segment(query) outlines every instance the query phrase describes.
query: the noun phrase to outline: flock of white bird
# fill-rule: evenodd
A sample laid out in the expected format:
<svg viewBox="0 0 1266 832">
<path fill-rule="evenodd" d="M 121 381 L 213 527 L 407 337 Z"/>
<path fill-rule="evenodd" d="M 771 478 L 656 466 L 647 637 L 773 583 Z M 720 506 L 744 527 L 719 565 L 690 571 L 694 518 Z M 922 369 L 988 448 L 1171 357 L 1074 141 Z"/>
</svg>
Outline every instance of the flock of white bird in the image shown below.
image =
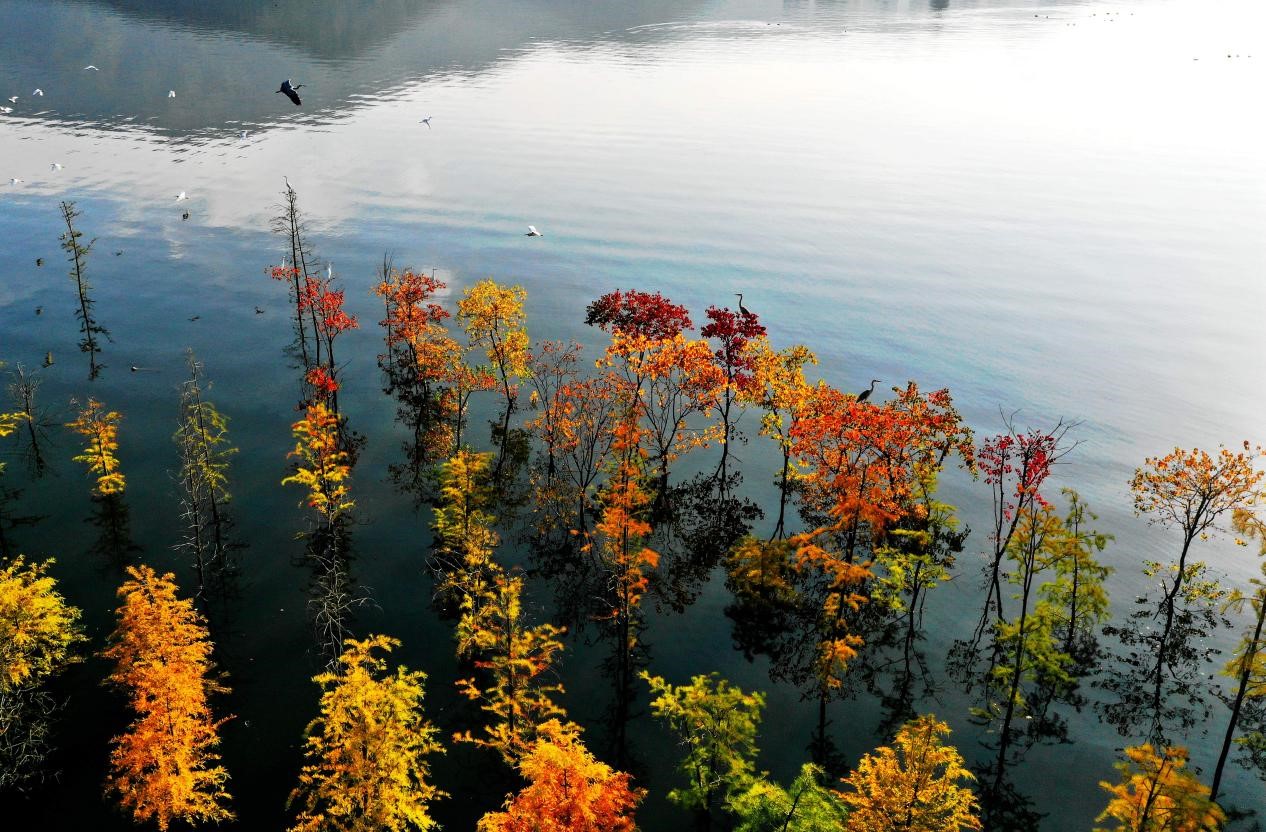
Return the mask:
<svg viewBox="0 0 1266 832">
<path fill-rule="evenodd" d="M 302 85 L 291 86 L 290 78 L 286 80 L 279 92 L 286 92 L 287 88 L 291 90 L 287 94 L 296 105 L 300 103 L 293 91 Z M 528 230 L 525 235 L 531 237 L 540 237 L 544 236 L 534 225 L 528 225 Z M 431 130 L 432 115 L 419 120 L 419 124 L 424 124 Z M 13 106 L 0 106 L 0 114 L 9 114 L 13 112 Z M 44 93 L 42 89 L 36 87 L 31 94 L 32 97 L 43 97 Z M 25 180 L 13 176 L 9 181 L 10 185 L 22 184 Z M 53 162 L 49 168 L 53 171 L 60 171 L 64 167 L 59 163 Z M 186 192 L 182 191 L 176 196 L 176 201 L 183 201 L 188 199 Z M 89 64 L 82 69 L 85 71 L 101 71 L 95 65 Z M 176 90 L 168 90 L 167 99 L 176 99 Z M 9 104 L 16 104 L 20 97 L 15 95 L 8 98 Z M 240 139 L 247 139 L 248 132 L 244 130 L 240 133 Z M 188 220 L 188 212 L 183 217 Z"/>
</svg>

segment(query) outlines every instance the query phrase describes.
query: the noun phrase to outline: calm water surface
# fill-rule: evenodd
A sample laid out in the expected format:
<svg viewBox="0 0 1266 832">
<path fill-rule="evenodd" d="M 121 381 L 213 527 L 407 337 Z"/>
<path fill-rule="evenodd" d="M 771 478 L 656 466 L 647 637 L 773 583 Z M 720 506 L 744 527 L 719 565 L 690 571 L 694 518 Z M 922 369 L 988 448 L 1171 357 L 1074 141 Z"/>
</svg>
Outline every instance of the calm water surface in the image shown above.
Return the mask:
<svg viewBox="0 0 1266 832">
<path fill-rule="evenodd" d="M 344 337 L 346 413 L 370 442 L 356 472 L 358 579 L 375 600 L 358 614 L 357 632 L 385 631 L 404 639 L 403 660 L 429 672 L 428 713 L 448 731 L 456 703 L 450 625 L 434 615 L 425 567 L 429 519 L 385 479 L 403 437 L 379 388 L 373 269 L 387 250 L 398 263 L 438 269 L 453 293 L 487 275 L 526 287 L 531 335 L 597 343 L 582 323 L 585 303 L 613 287 L 661 290 L 697 313 L 742 291 L 781 345 L 803 340 L 820 354 L 822 376 L 851 390 L 873 378 L 949 388 L 975 430 L 988 435 L 1014 410 L 1021 424 L 1077 419 L 1080 445 L 1057 479 L 1080 490 L 1118 541 L 1106 552 L 1122 607 L 1142 588 L 1138 562 L 1172 557 L 1176 541 L 1131 515 L 1126 480 L 1143 457 L 1173 447 L 1263 438 L 1262 275 L 1266 221 L 1266 12 L 1248 0 L 1131 2 L 557 2 L 200 2 L 0 0 L 0 97 L 21 96 L 0 122 L 0 182 L 0 236 L 0 359 L 34 368 L 52 350 L 41 396 L 64 415 L 69 397 L 93 394 L 127 415 L 121 439 L 134 537 L 146 561 L 193 577 L 169 547 L 178 538 L 171 438 L 185 347 L 202 357 L 241 451 L 232 473 L 240 535 L 248 541 L 242 598 L 217 636 L 233 688 L 224 748 L 242 829 L 279 829 L 317 691 L 307 680 L 319 666 L 306 616 L 297 493 L 279 488 L 298 388 L 282 352 L 289 337 L 284 291 L 263 275 L 283 249 L 267 228 L 287 176 L 313 223 L 312 243 L 340 276 L 365 327 Z M 816 708 L 733 650 L 723 582 L 717 575 L 686 613 L 652 612 L 647 638 L 652 669 L 677 681 L 710 669 L 770 694 L 761 765 L 786 779 L 804 758 Z M 98 647 L 111 627 L 118 570 L 94 555 L 88 485 L 60 437 L 55 474 L 29 482 L 16 462 L 8 471 L 24 512 L 45 518 L 18 536 L 28 554 L 58 557 L 57 573 Z M 125 716 L 97 683 L 107 668 L 93 659 L 68 674 L 58 783 L 37 792 L 21 811 L 44 828 L 131 828 L 98 798 L 109 740 Z M 1056 831 L 1089 829 L 1122 739 L 1087 712 L 1073 718 L 1073 745 L 1033 751 L 1017 779 Z M 58 199 L 77 200 L 84 232 L 99 239 L 90 263 L 99 320 L 113 331 L 102 379 L 88 385 L 58 242 Z M 494 760 L 458 747 L 435 763 L 435 780 L 455 796 L 436 808 L 447 829 L 467 829 L 513 785 Z M 665 802 L 678 752 L 671 739 L 643 714 L 633 724 L 639 781 L 652 790 L 640 819 L 651 830 L 682 828 L 689 820 Z M 610 689 L 592 633 L 570 640 L 563 676 L 570 711 L 599 738 Z M 979 530 L 969 538 L 960 578 L 930 600 L 928 654 L 936 658 L 975 616 Z M 832 706 L 834 738 L 850 760 L 877 744 L 878 704 L 865 698 Z M 949 693 L 919 705 L 950 720 L 964 754 L 984 759 L 964 702 Z M 989 499 L 982 485 L 951 476 L 945 489 L 973 529 L 984 529 Z M 1213 542 L 1200 551 L 1233 584 L 1257 570 L 1247 551 Z M 769 451 L 757 440 L 741 451 L 752 497 L 771 501 Z M 1261 782 L 1234 770 L 1228 788 L 1239 804 L 1266 811 Z M 271 92 L 285 76 L 306 84 L 300 109 Z M 1194 763 L 1210 769 L 1216 741 L 1193 734 Z M 531 589 L 541 618 L 553 615 L 549 586 Z M 546 232 L 541 240 L 521 236 L 527 222 Z M 507 563 L 526 558 L 507 544 Z"/>
</svg>

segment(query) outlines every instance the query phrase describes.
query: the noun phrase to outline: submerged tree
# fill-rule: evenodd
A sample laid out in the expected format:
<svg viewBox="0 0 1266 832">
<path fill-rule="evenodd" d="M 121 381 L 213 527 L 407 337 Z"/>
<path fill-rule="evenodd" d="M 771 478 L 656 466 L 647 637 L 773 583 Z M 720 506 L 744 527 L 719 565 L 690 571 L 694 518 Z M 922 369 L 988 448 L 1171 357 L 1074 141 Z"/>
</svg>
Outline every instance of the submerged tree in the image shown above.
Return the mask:
<svg viewBox="0 0 1266 832">
<path fill-rule="evenodd" d="M 61 244 L 71 265 L 70 277 L 75 281 L 78 301 L 76 316 L 80 323 L 81 339 L 79 343 L 80 351 L 89 355 L 90 369 L 89 380 L 95 380 L 105 365 L 97 363 L 97 356 L 101 351 L 98 335 L 110 339 L 109 331 L 97 322 L 93 313 L 94 302 L 91 296 L 91 286 L 87 280 L 86 269 L 87 258 L 96 240 L 83 244 L 81 240 L 83 233 L 74 228 L 74 222 L 81 214 L 72 202 L 62 201 L 60 205 L 61 214 L 67 230 L 60 236 Z"/>
<path fill-rule="evenodd" d="M 796 778 L 785 788 L 762 775 L 751 780 L 741 792 L 731 797 L 727 808 L 735 820 L 734 832 L 837 832 L 844 828 L 848 813 L 838 793 L 824 786 L 826 775 L 821 767 L 811 763 L 805 763 Z"/>
<path fill-rule="evenodd" d="M 713 812 L 738 795 L 755 778 L 756 737 L 765 701 L 764 693 L 746 693 L 715 674 L 694 676 L 689 684 L 677 686 L 644 672 L 640 675 L 650 685 L 652 713 L 669 725 L 686 749 L 678 770 L 687 776 L 689 786 L 673 789 L 668 796 L 673 803 L 696 812 L 704 829 L 710 828 Z"/>
<path fill-rule="evenodd" d="M 530 626 L 522 607 L 523 577 L 498 574 L 487 591 L 488 596 L 472 604 L 478 613 L 462 620 L 469 633 L 469 649 L 479 675 L 457 681 L 459 691 L 470 700 L 478 702 L 491 719 L 481 737 L 468 731 L 454 736 L 455 740 L 470 742 L 497 750 L 507 762 L 513 763 L 533 745 L 541 723 L 563 717 L 566 711 L 555 700 L 563 691 L 562 685 L 549 677 L 564 646 L 559 638 L 566 630 L 547 623 Z"/>
<path fill-rule="evenodd" d="M 1112 797 L 1096 822 L 1111 821 L 1114 825 L 1110 827 L 1096 827 L 1095 832 L 1216 832 L 1225 820 L 1224 813 L 1210 798 L 1208 789 L 1187 768 L 1187 749 L 1180 747 L 1167 747 L 1158 752 L 1149 744 L 1124 749 L 1126 760 L 1115 765 L 1121 776 L 1119 784 L 1101 782 L 1100 786 Z"/>
<path fill-rule="evenodd" d="M 529 340 L 525 325 L 526 315 L 523 307 L 527 292 L 520 286 L 503 286 L 489 278 L 467 289 L 458 303 L 457 319 L 467 336 L 471 349 L 483 349 L 488 365 L 506 402 L 500 431 L 502 452 L 494 470 L 494 479 L 499 479 L 505 459 L 506 439 L 511 416 L 517 404 L 517 387 L 515 380 L 529 378 Z"/>
<path fill-rule="evenodd" d="M 1217 651 L 1203 643 L 1226 622 L 1217 613 L 1217 605 L 1226 593 L 1216 582 L 1204 579 L 1204 563 L 1189 561 L 1192 543 L 1218 532 L 1221 522 L 1238 510 L 1250 510 L 1262 500 L 1262 472 L 1253 466 L 1264 452 L 1247 444 L 1238 453 L 1221 447 L 1215 456 L 1199 449 L 1177 449 L 1163 457 L 1147 459 L 1131 480 L 1136 512 L 1164 527 L 1178 529 L 1183 537 L 1177 560 L 1171 563 L 1145 562 L 1144 574 L 1158 582 L 1163 594 L 1157 604 L 1141 597 L 1139 607 L 1123 625 L 1106 628 L 1127 647 L 1128 657 L 1112 667 L 1103 685 L 1117 700 L 1103 705 L 1103 714 L 1124 736 L 1140 726 L 1149 740 L 1159 741 L 1175 728 L 1185 732 L 1207 713 L 1202 669 Z"/>
<path fill-rule="evenodd" d="M 182 385 L 179 422 L 174 438 L 179 450 L 182 515 L 185 522 L 185 538 L 178 547 L 192 554 L 201 590 L 206 585 L 208 569 L 223 575 L 229 548 L 227 505 L 231 498 L 227 485 L 229 458 L 238 451 L 229 442 L 227 418 L 209 401 L 203 398 L 201 375 L 202 367 L 191 350 L 186 353 L 190 376 Z"/>
<path fill-rule="evenodd" d="M 732 443 L 742 438 L 737 432 L 735 424 L 739 415 L 733 411 L 752 399 L 750 394 L 756 383 L 756 357 L 749 347 L 754 339 L 763 338 L 767 332 L 758 317 L 741 306 L 738 311 L 710 306 L 705 313 L 710 322 L 701 328 L 700 335 L 715 342 L 714 360 L 725 376 L 721 393 L 715 402 L 717 417 L 720 421 L 722 453 L 717 470 L 718 481 L 724 489 L 729 479 L 728 466 Z"/>
<path fill-rule="evenodd" d="M 102 655 L 116 663 L 108 680 L 125 692 L 135 717 L 127 731 L 114 739 L 108 789 L 118 795 L 119 802 L 139 822 L 153 820 L 164 831 L 175 821 L 191 822 L 232 820 L 234 814 L 226 807 L 228 771 L 218 763 L 219 727 L 225 719 L 214 719 L 208 701 L 210 694 L 228 691 L 212 674 L 212 647 L 204 620 L 188 599 L 177 599 L 173 574 L 157 575 L 149 566 L 127 569 L 128 578 L 117 593 L 122 600 L 112 644 Z"/>
<path fill-rule="evenodd" d="M 22 447 L 31 474 L 37 478 L 41 477 L 47 469 L 48 464 L 44 455 L 43 446 L 48 440 L 48 431 L 55 423 L 44 408 L 36 404 L 36 397 L 41 381 L 37 374 L 27 372 L 20 362 L 12 375 L 13 380 L 8 386 L 8 392 L 21 414 L 25 417 Z"/>
<path fill-rule="evenodd" d="M 429 755 L 444 751 L 422 709 L 424 673 L 400 667 L 390 674 L 385 657 L 401 642 L 379 634 L 361 641 L 348 640 L 336 667 L 313 678 L 322 689 L 320 713 L 306 728 L 305 763 L 297 786 L 289 798 L 289 805 L 299 804 L 300 811 L 289 832 L 403 832 L 436 828 L 429 804 L 447 795 L 430 783 Z"/>
<path fill-rule="evenodd" d="M 59 707 L 45 689 L 46 682 L 80 658 L 74 652 L 75 645 L 84 640 L 79 622 L 80 611 L 66 602 L 48 571 L 54 561 L 31 563 L 20 556 L 0 568 L 0 791 L 19 787 L 40 775 L 43 762 L 50 748 L 51 723 Z"/>
<path fill-rule="evenodd" d="M 122 494 L 126 485 L 116 454 L 119 446 L 117 441 L 118 425 L 123 416 L 115 411 L 107 411 L 99 401 L 91 398 L 75 420 L 66 425 L 86 439 L 87 444 L 81 453 L 73 457 L 73 461 L 86 463 L 91 474 L 97 475 L 93 495 L 104 498 Z"/>
<path fill-rule="evenodd" d="M 976 799 L 969 787 L 960 783 L 974 779 L 956 748 L 942 742 L 951 729 L 944 723 L 928 713 L 909 723 L 898 732 L 892 747 L 884 746 L 863 757 L 852 774 L 843 781 L 847 790 L 837 793 L 848 808 L 845 832 L 961 832 L 981 829 Z"/>
<path fill-rule="evenodd" d="M 287 456 L 297 459 L 293 473 L 282 480 L 282 484 L 299 484 L 307 489 L 306 504 L 316 512 L 322 526 L 328 528 L 341 519 L 354 507 L 349 485 L 351 466 L 348 452 L 342 448 L 339 435 L 341 418 L 321 401 L 307 406 L 305 417 L 292 425 L 296 446 Z"/>
<path fill-rule="evenodd" d="M 503 811 L 487 813 L 478 823 L 478 832 L 636 832 L 633 813 L 646 792 L 630 787 L 631 775 L 615 771 L 595 758 L 584 746 L 577 726 L 552 720 L 541 725 L 536 743 L 519 763 L 519 770 L 529 784 L 507 800 Z"/>
<path fill-rule="evenodd" d="M 272 230 L 285 238 L 290 265 L 286 265 L 286 257 L 281 265 L 270 270 L 273 279 L 289 283 L 291 300 L 295 308 L 294 316 L 296 344 L 305 372 L 322 362 L 317 341 L 315 310 L 309 306 L 307 319 L 303 302 L 307 280 L 311 275 L 308 264 L 314 259 L 305 239 L 307 228 L 298 205 L 297 194 L 287 180 L 279 213 L 272 221 Z"/>
</svg>

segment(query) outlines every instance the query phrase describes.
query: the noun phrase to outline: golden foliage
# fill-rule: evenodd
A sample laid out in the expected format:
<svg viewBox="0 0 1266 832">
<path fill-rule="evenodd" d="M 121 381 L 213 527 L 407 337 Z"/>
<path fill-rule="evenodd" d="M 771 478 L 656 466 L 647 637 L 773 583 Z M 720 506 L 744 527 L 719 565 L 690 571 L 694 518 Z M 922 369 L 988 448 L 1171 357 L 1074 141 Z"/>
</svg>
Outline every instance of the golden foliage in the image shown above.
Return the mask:
<svg viewBox="0 0 1266 832">
<path fill-rule="evenodd" d="M 636 827 L 632 813 L 645 794 L 644 790 L 630 788 L 630 775 L 614 771 L 607 765 L 595 759 L 582 743 L 576 726 L 552 720 L 540 726 L 540 735 L 530 752 L 519 762 L 519 771 L 529 783 L 518 794 L 508 797 L 504 811 L 488 813 L 478 822 L 478 832 L 634 832 Z"/>
<path fill-rule="evenodd" d="M 1115 765 L 1122 778 L 1119 784 L 1101 782 L 1100 786 L 1112 796 L 1108 805 L 1096 820 L 1115 822 L 1113 827 L 1097 827 L 1095 832 L 1211 832 L 1220 828 L 1226 819 L 1221 809 L 1210 800 L 1209 791 L 1187 768 L 1187 749 L 1180 747 L 1165 748 L 1159 756 L 1150 744 L 1125 748 L 1126 760 Z"/>
<path fill-rule="evenodd" d="M 118 423 L 122 417 L 120 413 L 113 411 L 105 411 L 103 405 L 91 397 L 76 419 L 66 425 L 87 439 L 88 443 L 83 452 L 73 457 L 73 461 L 87 463 L 90 472 L 97 475 L 97 484 L 93 492 L 99 496 L 106 496 L 123 493 L 126 479 L 119 469 L 119 462 L 115 454 L 118 449 Z"/>
<path fill-rule="evenodd" d="M 123 689 L 136 716 L 126 732 L 114 739 L 108 789 L 118 794 L 120 804 L 139 822 L 154 820 L 163 831 L 176 819 L 187 822 L 231 820 L 234 814 L 226 807 L 228 772 L 218 762 L 218 727 L 224 720 L 213 719 L 207 695 L 227 690 L 210 677 L 212 647 L 204 620 L 188 599 L 177 599 L 173 574 L 157 575 L 149 566 L 128 567 L 126 580 L 117 593 L 124 600 L 118 610 L 119 621 L 104 656 L 116 662 L 108 680 Z"/>
<path fill-rule="evenodd" d="M 306 730 L 306 763 L 288 803 L 303 807 L 289 832 L 397 832 L 432 829 L 437 825 L 427 809 L 430 802 L 447 795 L 429 783 L 428 754 L 444 752 L 422 710 L 424 673 L 400 667 L 388 674 L 386 660 L 374 652 L 390 653 L 401 642 L 379 634 L 360 641 L 349 639 L 335 669 L 313 677 L 323 690 L 319 715 Z"/>
<path fill-rule="evenodd" d="M 349 497 L 350 466 L 348 453 L 340 448 L 339 429 L 341 417 L 329 409 L 325 403 L 317 402 L 307 406 L 305 418 L 294 423 L 292 429 L 296 442 L 295 449 L 287 455 L 298 459 L 295 472 L 281 481 L 282 485 L 296 483 L 308 489 L 307 505 L 317 511 L 326 523 L 332 523 L 355 505 Z"/>
<path fill-rule="evenodd" d="M 515 391 L 511 383 L 512 378 L 529 378 L 529 339 L 525 326 L 526 317 L 523 306 L 526 299 L 526 291 L 520 286 L 502 286 L 490 278 L 481 281 L 465 291 L 458 303 L 457 317 L 468 337 L 471 347 L 484 349 L 490 363 L 495 368 L 508 403 L 512 403 Z"/>
<path fill-rule="evenodd" d="M 836 793 L 850 809 L 844 832 L 955 832 L 981 829 L 977 813 L 977 801 L 970 788 L 959 785 L 960 781 L 974 779 L 956 748 L 942 743 L 942 737 L 951 733 L 948 725 L 927 713 L 906 724 L 899 730 L 892 747 L 884 746 L 862 757 L 854 771 L 843 781 L 848 790 Z"/>
<path fill-rule="evenodd" d="M 56 581 L 46 573 L 54 561 L 28 563 L 20 556 L 0 569 L 0 694 L 10 693 L 22 688 L 38 686 L 68 663 L 79 660 L 70 652 L 75 644 L 83 640 L 79 627 L 80 611 L 66 602 L 56 589 Z"/>
<path fill-rule="evenodd" d="M 1138 469 L 1131 481 L 1136 513 L 1153 515 L 1162 525 L 1173 525 L 1182 528 L 1189 539 L 1199 536 L 1205 537 L 1223 513 L 1240 509 L 1250 509 L 1262 500 L 1261 481 L 1266 472 L 1254 469 L 1255 461 L 1266 455 L 1261 446 L 1253 447 L 1244 441 L 1242 451 L 1234 452 L 1221 446 L 1215 456 L 1197 448 L 1189 450 L 1177 448 L 1163 457 L 1146 459 L 1144 466 Z"/>
</svg>

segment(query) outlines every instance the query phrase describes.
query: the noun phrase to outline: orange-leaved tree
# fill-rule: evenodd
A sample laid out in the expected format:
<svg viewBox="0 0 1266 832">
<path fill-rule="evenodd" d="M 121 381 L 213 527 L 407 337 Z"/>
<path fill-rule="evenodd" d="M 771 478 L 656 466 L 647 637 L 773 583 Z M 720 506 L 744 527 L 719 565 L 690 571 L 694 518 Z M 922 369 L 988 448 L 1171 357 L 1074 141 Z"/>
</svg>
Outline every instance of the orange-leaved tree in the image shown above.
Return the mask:
<svg viewBox="0 0 1266 832">
<path fill-rule="evenodd" d="M 844 828 L 845 832 L 958 832 L 981 829 L 975 796 L 970 788 L 961 782 L 974 780 L 956 748 L 943 742 L 951 729 L 931 714 L 924 714 L 903 726 L 890 746 L 883 746 L 862 757 L 854 771 L 843 782 L 847 789 L 836 793 L 850 810 Z"/>
<path fill-rule="evenodd" d="M 92 493 L 102 497 L 123 493 L 126 484 L 116 454 L 118 447 L 118 424 L 123 416 L 118 412 L 105 410 L 104 404 L 90 397 L 86 406 L 68 426 L 88 441 L 82 453 L 73 457 L 73 461 L 85 463 L 91 473 L 96 475 L 98 481 Z"/>
<path fill-rule="evenodd" d="M 175 821 L 191 822 L 231 820 L 234 814 L 226 807 L 228 772 L 219 762 L 219 726 L 226 720 L 214 718 L 208 702 L 209 695 L 227 690 L 212 674 L 212 648 L 206 624 L 189 599 L 179 599 L 173 574 L 157 575 L 151 567 L 143 566 L 127 568 L 128 578 L 119 589 L 118 625 L 103 656 L 116 662 L 108 680 L 126 692 L 134 718 L 126 732 L 114 738 L 107 787 L 137 822 L 153 821 L 164 831 Z"/>
<path fill-rule="evenodd" d="M 1097 822 L 1112 821 L 1112 827 L 1096 827 L 1095 832 L 1212 832 L 1220 828 L 1226 819 L 1221 809 L 1210 799 L 1209 790 L 1187 769 L 1188 751 L 1181 747 L 1166 747 L 1159 753 L 1149 744 L 1125 748 L 1126 760 L 1114 765 L 1122 777 L 1118 784 L 1101 781 L 1100 786 L 1111 795 L 1108 805 L 1098 817 Z"/>
<path fill-rule="evenodd" d="M 401 832 L 436 828 L 428 804 L 446 795 L 429 782 L 428 755 L 444 751 L 437 739 L 437 730 L 425 718 L 422 709 L 424 673 L 400 667 L 390 674 L 384 656 L 401 642 L 379 634 L 360 641 L 349 639 L 335 669 L 313 677 L 322 688 L 320 714 L 308 725 L 305 747 L 306 762 L 288 802 L 302 807 L 289 832 Z"/>
<path fill-rule="evenodd" d="M 536 742 L 519 763 L 519 770 L 529 784 L 507 800 L 504 811 L 488 813 L 478 823 L 478 832 L 634 832 L 636 826 L 633 813 L 646 792 L 630 787 L 630 775 L 616 771 L 598 760 L 585 748 L 576 726 L 552 720 L 540 726 Z"/>
</svg>

